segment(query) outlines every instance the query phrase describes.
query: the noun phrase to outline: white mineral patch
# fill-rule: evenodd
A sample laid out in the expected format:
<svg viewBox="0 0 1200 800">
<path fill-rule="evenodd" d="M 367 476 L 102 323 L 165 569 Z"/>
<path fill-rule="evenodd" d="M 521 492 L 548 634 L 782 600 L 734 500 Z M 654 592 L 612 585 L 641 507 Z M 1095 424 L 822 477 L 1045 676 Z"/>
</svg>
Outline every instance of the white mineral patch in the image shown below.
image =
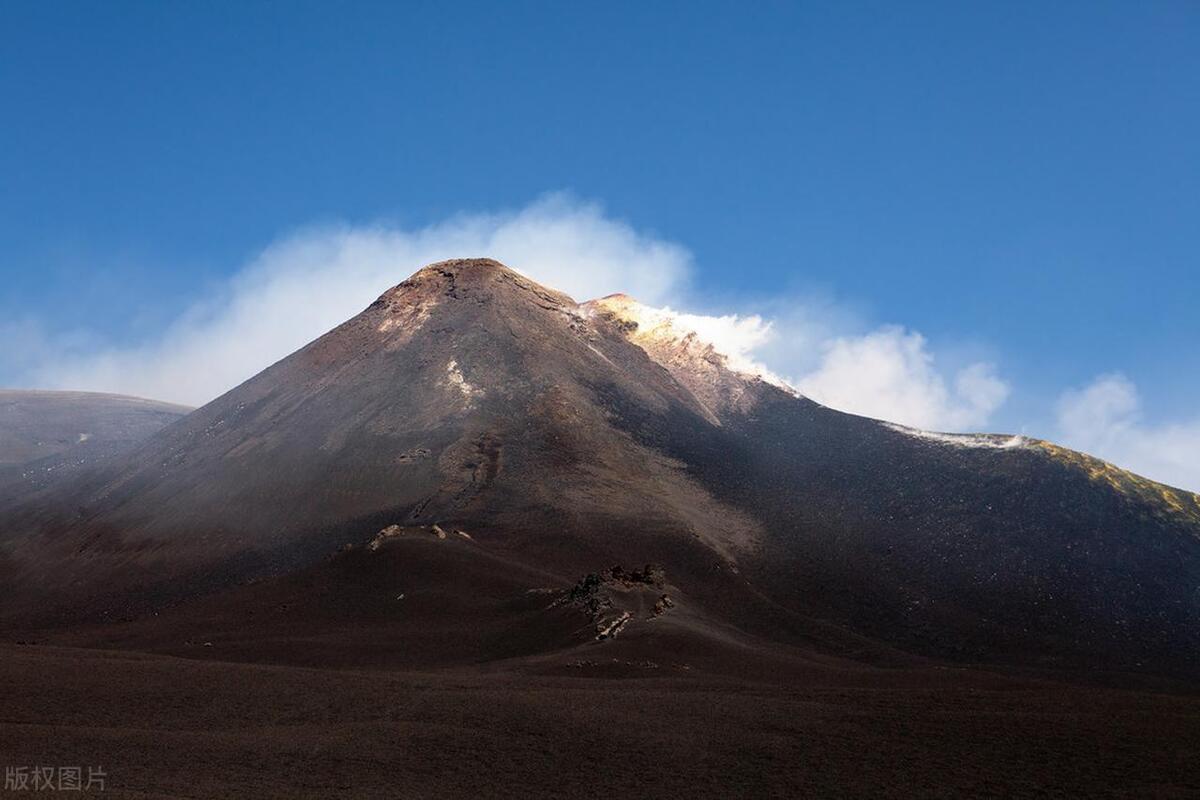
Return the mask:
<svg viewBox="0 0 1200 800">
<path fill-rule="evenodd" d="M 465 378 L 458 365 L 456 360 L 452 359 L 447 363 L 447 379 L 450 385 L 459 390 L 465 398 L 470 399 L 481 395 L 482 391 L 468 382 Z"/>
<path fill-rule="evenodd" d="M 997 449 L 1011 449 L 1026 446 L 1029 441 L 1021 435 L 1004 436 L 989 434 L 958 434 L 926 431 L 892 423 L 884 423 L 886 426 L 898 432 L 917 438 L 957 447 Z"/>
<path fill-rule="evenodd" d="M 419 304 L 390 310 L 385 319 L 378 325 L 377 330 L 381 333 L 388 333 L 398 329 L 404 332 L 403 340 L 408 340 L 429 319 L 432 309 L 438 304 L 433 301 L 425 301 Z"/>
</svg>

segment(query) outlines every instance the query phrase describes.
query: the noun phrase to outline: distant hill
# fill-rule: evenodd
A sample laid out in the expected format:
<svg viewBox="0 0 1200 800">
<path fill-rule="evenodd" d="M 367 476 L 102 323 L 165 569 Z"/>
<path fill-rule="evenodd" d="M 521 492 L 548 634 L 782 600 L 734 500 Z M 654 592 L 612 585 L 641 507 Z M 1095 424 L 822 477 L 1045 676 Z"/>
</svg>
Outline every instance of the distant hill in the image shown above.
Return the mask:
<svg viewBox="0 0 1200 800">
<path fill-rule="evenodd" d="M 127 396 L 97 393 L 30 390 L 0 390 L 0 467 L 25 464 L 49 457 L 98 450 L 109 452 L 131 446 L 192 411 L 187 407 Z"/>
</svg>

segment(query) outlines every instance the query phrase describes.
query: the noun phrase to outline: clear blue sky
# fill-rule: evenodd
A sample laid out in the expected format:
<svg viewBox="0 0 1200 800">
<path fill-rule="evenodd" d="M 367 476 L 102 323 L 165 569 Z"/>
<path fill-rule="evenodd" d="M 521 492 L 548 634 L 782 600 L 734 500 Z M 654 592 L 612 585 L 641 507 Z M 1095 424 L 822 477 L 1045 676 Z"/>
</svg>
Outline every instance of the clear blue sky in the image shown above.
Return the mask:
<svg viewBox="0 0 1200 800">
<path fill-rule="evenodd" d="M 1200 390 L 1200 10 L 1196 3 L 448 3 L 7 3 L 0 10 L 0 314 L 84 315 L 115 339 L 151 330 L 277 235 L 322 220 L 432 222 L 456 211 L 521 206 L 546 190 L 567 189 L 694 251 L 702 290 L 755 295 L 783 284 L 831 291 L 881 321 L 903 322 L 938 340 L 976 339 L 992 350 L 1004 374 L 1020 386 L 1003 413 L 1010 428 L 1059 391 L 1113 369 L 1131 376 L 1154 415 L 1194 415 Z"/>
</svg>

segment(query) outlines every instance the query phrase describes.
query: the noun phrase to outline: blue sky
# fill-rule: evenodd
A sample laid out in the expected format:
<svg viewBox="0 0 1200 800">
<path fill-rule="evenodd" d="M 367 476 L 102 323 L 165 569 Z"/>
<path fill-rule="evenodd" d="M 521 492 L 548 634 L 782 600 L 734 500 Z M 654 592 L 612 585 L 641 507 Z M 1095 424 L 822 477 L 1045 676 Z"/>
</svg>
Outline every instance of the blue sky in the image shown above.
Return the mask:
<svg viewBox="0 0 1200 800">
<path fill-rule="evenodd" d="M 790 314 L 819 316 L 828 330 L 817 346 L 897 325 L 919 334 L 949 386 L 960 369 L 985 361 L 1008 388 L 1004 401 L 959 425 L 1064 437 L 1128 462 L 1132 446 L 1086 440 L 1086 423 L 1072 435 L 1061 408 L 1099 384 L 1099 423 L 1200 443 L 1200 147 L 1200 8 L 1193 3 L 606 3 L 602 4 L 10 3 L 0 11 L 0 314 L 7 358 L 0 356 L 0 384 L 28 384 L 47 374 L 46 360 L 150 343 L 230 293 L 229 281 L 261 261 L 263 249 L 306 230 L 379 225 L 415 232 L 464 214 L 521 213 L 552 192 L 570 192 L 577 204 L 600 204 L 591 223 L 684 248 L 682 276 L 654 301 L 706 312 L 775 317 L 776 352 L 797 328 L 781 321 Z M 1200 465 L 1163 476 L 1200 483 Z M 787 373 L 790 363 L 776 353 L 771 369 Z"/>
</svg>

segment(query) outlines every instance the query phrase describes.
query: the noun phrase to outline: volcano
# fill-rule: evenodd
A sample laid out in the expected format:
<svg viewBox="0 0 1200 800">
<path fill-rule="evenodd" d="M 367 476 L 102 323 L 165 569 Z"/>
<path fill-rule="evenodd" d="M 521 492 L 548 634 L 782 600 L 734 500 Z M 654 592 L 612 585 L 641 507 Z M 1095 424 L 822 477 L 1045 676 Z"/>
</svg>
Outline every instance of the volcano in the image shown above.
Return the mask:
<svg viewBox="0 0 1200 800">
<path fill-rule="evenodd" d="M 782 685 L 820 675 L 862 676 L 863 670 L 1000 669 L 1075 680 L 1195 681 L 1200 645 L 1200 498 L 1044 441 L 1002 435 L 954 435 L 920 431 L 825 408 L 768 377 L 743 370 L 675 318 L 620 294 L 582 304 L 487 258 L 434 263 L 387 292 L 357 316 L 224 395 L 93 466 L 12 494 L 0 504 L 0 627 L 10 638 L 62 647 L 133 651 L 196 661 L 385 670 L 515 670 L 522 675 L 622 677 L 703 674 Z"/>
<path fill-rule="evenodd" d="M 340 547 L 362 545 L 390 526 L 463 531 L 480 550 L 568 578 L 615 565 L 661 564 L 689 597 L 736 625 L 788 641 L 813 635 L 812 620 L 918 652 L 975 659 L 1070 660 L 1121 667 L 1184 668 L 1200 647 L 1200 499 L 1046 443 L 1014 437 L 929 434 L 833 411 L 754 375 L 736 371 L 709 343 L 623 295 L 580 304 L 491 260 L 436 263 L 386 293 L 361 314 L 118 458 L 18 510 L 8 528 L 6 610 L 21 610 L 23 597 L 63 615 L 134 615 L 222 588 L 309 567 Z"/>
</svg>

